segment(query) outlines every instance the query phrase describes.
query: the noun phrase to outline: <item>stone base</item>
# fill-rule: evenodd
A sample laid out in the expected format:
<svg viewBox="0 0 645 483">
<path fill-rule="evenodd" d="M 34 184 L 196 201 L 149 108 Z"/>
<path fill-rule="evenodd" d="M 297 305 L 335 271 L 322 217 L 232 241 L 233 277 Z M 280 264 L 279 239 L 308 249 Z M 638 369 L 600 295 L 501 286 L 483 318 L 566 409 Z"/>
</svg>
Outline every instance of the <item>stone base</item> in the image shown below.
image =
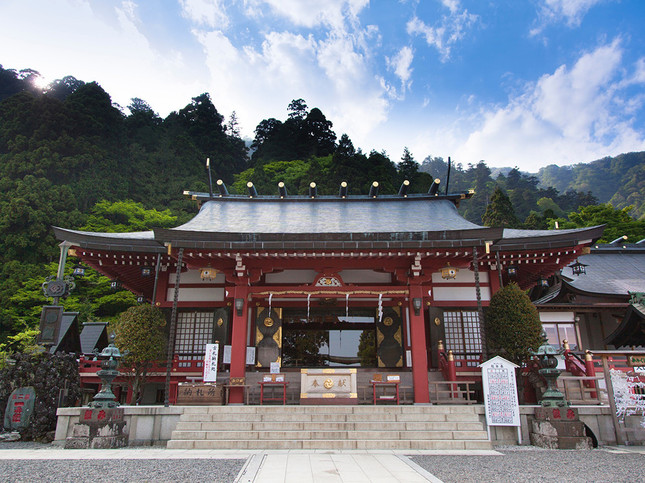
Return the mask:
<svg viewBox="0 0 645 483">
<path fill-rule="evenodd" d="M 72 436 L 66 438 L 64 448 L 69 449 L 112 449 L 128 447 L 128 433 L 126 429 L 126 423 L 123 419 L 123 410 L 119 408 L 110 408 L 108 409 L 83 409 L 79 418 L 79 423 L 76 423 L 73 428 Z"/>
<path fill-rule="evenodd" d="M 586 436 L 584 424 L 579 419 L 577 409 L 565 407 L 563 408 L 537 408 L 535 411 L 535 419 L 531 422 L 530 440 L 532 445 L 549 449 L 592 449 L 593 445 L 591 438 Z"/>
</svg>

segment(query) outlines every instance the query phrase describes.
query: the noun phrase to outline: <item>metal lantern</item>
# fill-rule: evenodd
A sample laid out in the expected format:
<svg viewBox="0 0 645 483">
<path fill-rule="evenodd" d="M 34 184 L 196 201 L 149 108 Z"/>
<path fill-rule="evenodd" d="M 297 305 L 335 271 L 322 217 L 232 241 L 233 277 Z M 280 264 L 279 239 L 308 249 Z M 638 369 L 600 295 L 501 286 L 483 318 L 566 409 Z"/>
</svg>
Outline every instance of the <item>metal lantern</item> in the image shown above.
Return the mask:
<svg viewBox="0 0 645 483">
<path fill-rule="evenodd" d="M 572 269 L 572 274 L 575 275 L 586 274 L 586 268 L 584 267 L 589 266 L 580 262 L 576 258 L 576 262 L 575 262 L 568 266 L 568 267 Z"/>
<path fill-rule="evenodd" d="M 455 279 L 459 270 L 455 267 L 451 267 L 449 263 L 448 263 L 446 267 L 441 268 L 441 275 L 443 279 Z"/>
<path fill-rule="evenodd" d="M 516 266 L 512 265 L 507 267 L 507 273 L 509 276 L 509 277 L 513 278 L 517 276 L 517 272 L 518 270 Z"/>
<path fill-rule="evenodd" d="M 200 276 L 202 280 L 214 280 L 217 276 L 218 272 L 217 270 L 210 267 L 205 267 L 207 268 L 202 268 L 200 271 Z"/>
</svg>

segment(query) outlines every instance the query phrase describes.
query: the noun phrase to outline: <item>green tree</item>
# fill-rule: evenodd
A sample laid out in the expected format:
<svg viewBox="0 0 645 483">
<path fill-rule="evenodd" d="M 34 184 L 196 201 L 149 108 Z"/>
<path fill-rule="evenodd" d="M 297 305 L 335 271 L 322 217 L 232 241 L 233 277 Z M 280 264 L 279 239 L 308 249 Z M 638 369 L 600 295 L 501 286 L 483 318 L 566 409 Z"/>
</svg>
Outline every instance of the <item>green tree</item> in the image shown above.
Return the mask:
<svg viewBox="0 0 645 483">
<path fill-rule="evenodd" d="M 569 213 L 568 220 L 561 219 L 555 220 L 550 220 L 550 227 L 553 228 L 557 220 L 560 229 L 579 228 L 601 225 L 606 225 L 602 238 L 598 241 L 601 243 L 608 243 L 624 235 L 628 236 L 628 241 L 634 243 L 645 238 L 645 220 L 635 220 L 630 216 L 631 206 L 628 206 L 621 209 L 617 209 L 608 204 L 602 204 L 598 205 L 582 207 L 576 212 Z"/>
<path fill-rule="evenodd" d="M 92 214 L 88 218 L 86 223 L 81 229 L 85 231 L 104 232 L 121 232 L 142 231 L 149 230 L 155 227 L 166 228 L 175 226 L 177 219 L 168 209 L 161 211 L 154 209 L 145 209 L 142 204 L 130 200 L 111 202 L 103 200 L 97 203 L 92 210 Z"/>
<path fill-rule="evenodd" d="M 122 313 L 114 328 L 116 337 L 115 344 L 124 355 L 122 359 L 122 365 L 131 369 L 133 378 L 132 387 L 133 400 L 138 403 L 143 395 L 142 391 L 148 372 L 155 361 L 162 360 L 165 356 L 167 338 L 165 330 L 166 320 L 161 310 L 153 306 L 145 304 L 132 307 Z"/>
<path fill-rule="evenodd" d="M 541 322 L 537 310 L 528 297 L 515 283 L 511 283 L 494 294 L 486 311 L 484 320 L 488 351 L 491 356 L 499 355 L 520 366 L 530 355 L 531 351 L 535 351 L 543 343 Z"/>
<path fill-rule="evenodd" d="M 485 226 L 494 227 L 502 227 L 513 228 L 518 227 L 520 223 L 515 214 L 512 204 L 510 200 L 499 186 L 497 186 L 494 191 L 489 204 L 482 218 L 482 221 Z"/>
</svg>

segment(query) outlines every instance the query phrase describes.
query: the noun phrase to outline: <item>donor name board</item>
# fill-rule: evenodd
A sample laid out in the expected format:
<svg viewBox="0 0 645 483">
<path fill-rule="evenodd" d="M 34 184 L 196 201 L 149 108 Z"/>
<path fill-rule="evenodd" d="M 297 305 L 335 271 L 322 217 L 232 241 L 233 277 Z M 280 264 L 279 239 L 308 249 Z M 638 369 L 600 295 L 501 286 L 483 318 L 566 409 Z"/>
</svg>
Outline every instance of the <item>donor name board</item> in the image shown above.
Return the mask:
<svg viewBox="0 0 645 483">
<path fill-rule="evenodd" d="M 515 369 L 518 366 L 503 358 L 497 356 L 481 364 L 486 418 L 488 426 L 520 426 L 519 405 L 517 391 Z"/>
</svg>

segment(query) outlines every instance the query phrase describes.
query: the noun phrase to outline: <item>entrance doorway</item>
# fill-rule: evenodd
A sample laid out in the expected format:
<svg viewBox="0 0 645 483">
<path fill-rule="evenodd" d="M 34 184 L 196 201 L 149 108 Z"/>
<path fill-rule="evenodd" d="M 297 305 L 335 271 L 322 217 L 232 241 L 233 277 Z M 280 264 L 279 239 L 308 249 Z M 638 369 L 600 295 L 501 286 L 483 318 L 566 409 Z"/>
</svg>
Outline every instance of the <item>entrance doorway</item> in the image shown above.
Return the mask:
<svg viewBox="0 0 645 483">
<path fill-rule="evenodd" d="M 348 311 L 340 308 L 312 308 L 308 311 L 303 308 L 283 308 L 283 330 L 282 363 L 283 367 L 377 367 L 376 332 L 376 323 L 374 309 L 352 309 Z"/>
</svg>

